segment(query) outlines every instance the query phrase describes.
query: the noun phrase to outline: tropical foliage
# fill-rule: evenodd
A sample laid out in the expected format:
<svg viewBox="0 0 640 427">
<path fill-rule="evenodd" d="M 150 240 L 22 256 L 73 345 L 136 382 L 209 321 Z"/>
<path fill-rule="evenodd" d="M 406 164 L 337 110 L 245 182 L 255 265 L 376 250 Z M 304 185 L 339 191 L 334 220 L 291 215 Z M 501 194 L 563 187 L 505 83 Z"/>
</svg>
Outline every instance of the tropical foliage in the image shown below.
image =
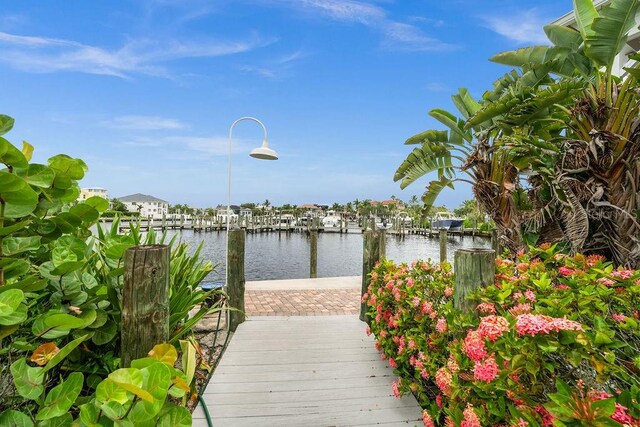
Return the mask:
<svg viewBox="0 0 640 427">
<path fill-rule="evenodd" d="M 118 231 L 121 224 L 116 220 L 110 230 L 103 230 L 98 221 L 100 214 L 109 207 L 106 200 L 95 196 L 74 205 L 79 193 L 78 183 L 88 169 L 81 160 L 62 155 L 52 156 L 45 165 L 29 162 L 34 148 L 25 142 L 21 151 L 4 138 L 0 137 L 0 161 L 6 167 L 0 171 L 0 425 L 68 425 L 79 416 L 86 425 L 120 424 L 129 418 L 137 426 L 142 418 L 165 417 L 169 420 L 183 420 L 186 416 L 183 410 L 165 406 L 167 392 L 182 405 L 194 396 L 193 372 L 200 364 L 199 348 L 191 332 L 193 325 L 209 311 L 218 311 L 221 307 L 203 308 L 190 317 L 189 312 L 211 294 L 201 290 L 197 286 L 212 269 L 212 265 L 198 260 L 199 250 L 190 256 L 185 245 L 169 242 L 172 247 L 170 275 L 170 343 L 181 346 L 183 374 L 173 369 L 175 348 L 169 344 L 156 350 L 165 354 L 166 368 L 146 358 L 123 370 L 120 364 L 120 311 L 124 252 L 133 245 L 163 243 L 165 238 L 149 231 L 144 237 L 135 226 L 122 235 Z M 12 128 L 13 119 L 0 115 L 0 131 L 3 135 Z M 168 421 L 166 425 L 180 425 L 185 423 Z M 97 236 L 91 233 L 97 227 Z"/>
<path fill-rule="evenodd" d="M 480 205 L 491 217 L 499 229 L 502 242 L 514 252 L 532 242 L 561 242 L 574 252 L 601 253 L 621 265 L 640 267 L 640 224 L 638 220 L 640 201 L 639 138 L 640 72 L 635 61 L 622 78 L 613 74 L 614 61 L 625 45 L 629 31 L 633 28 L 640 1 L 636 0 L 614 0 L 597 11 L 591 0 L 573 0 L 578 29 L 550 24 L 544 28 L 552 44 L 520 49 L 495 55 L 492 61 L 518 68 L 496 80 L 493 88 L 476 101 L 464 88 L 452 97 L 459 115 L 436 109 L 429 114 L 449 130 L 430 130 L 409 138 L 406 144 L 419 144 L 397 170 L 395 178 L 404 188 L 426 174 L 437 173 L 437 178 L 428 185 L 422 201 L 427 205 L 433 204 L 440 192 L 458 181 L 469 182 Z"/>
<path fill-rule="evenodd" d="M 640 289 L 640 271 L 617 269 L 597 255 L 571 257 L 557 252 L 555 247 L 544 246 L 519 255 L 516 261 L 498 259 L 496 283 L 478 291 L 472 297 L 478 308 L 469 314 L 454 309 L 455 280 L 448 264 L 437 265 L 420 261 L 408 266 L 385 261 L 374 270 L 368 292 L 364 297 L 369 306 L 368 312 L 377 347 L 399 377 L 392 388 L 396 396 L 412 391 L 423 407 L 425 426 L 442 425 L 615 426 L 640 424 L 640 330 L 638 326 L 638 293 Z"/>
</svg>

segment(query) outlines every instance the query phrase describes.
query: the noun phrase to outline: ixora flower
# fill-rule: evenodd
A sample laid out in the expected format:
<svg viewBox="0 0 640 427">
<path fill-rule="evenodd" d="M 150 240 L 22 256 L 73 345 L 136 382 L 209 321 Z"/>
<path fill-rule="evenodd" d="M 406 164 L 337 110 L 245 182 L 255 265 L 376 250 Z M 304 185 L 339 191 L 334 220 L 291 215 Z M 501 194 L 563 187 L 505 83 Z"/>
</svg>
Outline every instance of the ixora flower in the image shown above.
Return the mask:
<svg viewBox="0 0 640 427">
<path fill-rule="evenodd" d="M 477 330 L 483 338 L 487 338 L 493 342 L 503 335 L 503 333 L 509 330 L 509 321 L 505 318 L 501 316 L 492 315 L 481 318 L 480 323 Z"/>
<path fill-rule="evenodd" d="M 397 379 L 397 380 L 392 383 L 392 391 L 395 397 L 399 399 L 401 398 L 400 388 L 402 379 L 400 378 Z"/>
<path fill-rule="evenodd" d="M 547 334 L 551 332 L 558 332 L 562 330 L 571 331 L 579 331 L 583 330 L 582 325 L 578 322 L 566 319 L 567 318 L 554 318 L 549 316 L 529 314 L 523 314 L 516 317 L 516 329 L 519 335 L 529 335 L 533 336 L 543 334 Z"/>
<path fill-rule="evenodd" d="M 441 367 L 435 374 L 435 380 L 436 384 L 445 396 L 450 396 L 452 389 L 452 375 L 449 370 L 445 367 Z"/>
<path fill-rule="evenodd" d="M 480 362 L 476 362 L 474 368 L 474 379 L 478 381 L 482 381 L 488 383 L 494 380 L 498 375 L 499 370 L 496 362 L 493 356 L 491 356 Z"/>
<path fill-rule="evenodd" d="M 435 425 L 433 420 L 429 413 L 425 410 L 423 410 L 422 415 L 422 419 L 425 427 L 435 427 Z"/>
<path fill-rule="evenodd" d="M 486 356 L 487 352 L 486 352 L 484 340 L 480 332 L 474 330 L 470 330 L 465 338 L 464 342 L 463 349 L 465 353 L 471 360 L 476 361 L 480 361 Z"/>
<path fill-rule="evenodd" d="M 463 413 L 464 417 L 459 427 L 481 427 L 480 419 L 477 414 L 476 414 L 472 405 L 468 403 Z"/>
<path fill-rule="evenodd" d="M 560 275 L 567 276 L 574 274 L 575 272 L 574 270 L 565 266 L 563 266 L 558 269 L 558 272 Z"/>
</svg>

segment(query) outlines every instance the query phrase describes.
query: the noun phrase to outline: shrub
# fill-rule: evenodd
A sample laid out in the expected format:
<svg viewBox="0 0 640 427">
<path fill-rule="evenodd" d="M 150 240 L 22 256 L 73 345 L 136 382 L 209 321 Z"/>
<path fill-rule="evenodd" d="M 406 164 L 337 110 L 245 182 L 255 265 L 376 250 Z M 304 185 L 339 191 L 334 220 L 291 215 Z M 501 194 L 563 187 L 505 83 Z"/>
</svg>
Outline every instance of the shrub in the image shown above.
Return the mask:
<svg viewBox="0 0 640 427">
<path fill-rule="evenodd" d="M 429 262 L 416 262 L 409 266 L 383 262 L 372 273 L 369 291 L 363 298 L 370 305 L 371 331 L 376 335 L 376 345 L 400 377 L 392 386 L 396 395 L 412 391 L 424 409 L 425 425 L 527 425 L 532 426 L 573 425 L 610 426 L 623 424 L 640 425 L 640 371 L 638 315 L 640 272 L 616 269 L 598 256 L 569 256 L 555 252 L 555 247 L 543 247 L 518 256 L 516 261 L 498 260 L 495 284 L 479 290 L 472 296 L 478 307 L 473 313 L 462 313 L 453 307 L 454 277 L 448 264 L 436 265 Z"/>
</svg>

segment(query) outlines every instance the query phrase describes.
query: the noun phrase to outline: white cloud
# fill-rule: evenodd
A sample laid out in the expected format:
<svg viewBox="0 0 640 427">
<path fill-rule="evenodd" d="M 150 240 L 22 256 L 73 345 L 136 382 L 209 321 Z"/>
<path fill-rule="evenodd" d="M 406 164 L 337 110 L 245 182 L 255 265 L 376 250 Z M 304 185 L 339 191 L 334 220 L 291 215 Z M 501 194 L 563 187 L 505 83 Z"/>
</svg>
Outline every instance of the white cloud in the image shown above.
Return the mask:
<svg viewBox="0 0 640 427">
<path fill-rule="evenodd" d="M 185 150 L 190 152 L 194 152 L 208 156 L 227 156 L 229 151 L 229 141 L 227 136 L 200 136 L 179 135 L 175 136 L 147 137 L 139 137 L 133 138 L 125 143 L 126 145 L 143 148 L 147 147 L 160 148 L 166 148 L 171 151 L 173 156 L 185 154 Z M 234 138 L 233 145 L 233 152 L 250 151 L 249 146 L 241 140 Z"/>
<path fill-rule="evenodd" d="M 549 44 L 549 41 L 544 32 L 543 27 L 547 24 L 552 21 L 552 18 L 542 17 L 534 7 L 533 9 L 512 13 L 508 15 L 494 16 L 486 16 L 482 18 L 486 27 L 499 34 L 519 44 Z"/>
<path fill-rule="evenodd" d="M 433 83 L 428 83 L 425 87 L 426 91 L 437 92 L 442 92 L 450 90 L 447 86 L 441 83 L 435 82 L 431 82 Z"/>
<path fill-rule="evenodd" d="M 386 48 L 410 51 L 430 51 L 447 49 L 453 46 L 427 35 L 417 26 L 394 20 L 390 18 L 387 11 L 382 7 L 354 0 L 262 0 L 263 3 L 283 6 L 317 15 L 319 13 L 324 16 L 331 19 L 344 22 L 357 23 L 367 26 L 381 33 L 384 38 L 382 44 Z"/>
<path fill-rule="evenodd" d="M 267 62 L 261 66 L 245 65 L 240 66 L 239 69 L 246 72 L 255 74 L 270 79 L 276 79 L 281 77 L 289 71 L 294 65 L 296 63 L 309 55 L 307 53 L 300 51 L 296 51 Z"/>
<path fill-rule="evenodd" d="M 164 63 L 183 58 L 213 57 L 236 54 L 253 50 L 274 42 L 254 35 L 243 41 L 219 41 L 185 42 L 174 40 L 165 41 L 153 40 L 134 40 L 127 43 L 119 49 L 111 50 L 95 46 L 85 45 L 75 41 L 34 36 L 24 36 L 0 32 L 0 61 L 5 62 L 15 68 L 23 71 L 43 73 L 61 71 L 72 71 L 93 74 L 99 74 L 127 78 L 134 74 L 143 74 L 168 77 L 170 73 L 163 67 Z"/>
<path fill-rule="evenodd" d="M 109 121 L 102 123 L 107 127 L 116 129 L 148 131 L 153 130 L 178 130 L 186 128 L 186 125 L 175 119 L 166 118 L 151 116 L 121 116 Z"/>
</svg>

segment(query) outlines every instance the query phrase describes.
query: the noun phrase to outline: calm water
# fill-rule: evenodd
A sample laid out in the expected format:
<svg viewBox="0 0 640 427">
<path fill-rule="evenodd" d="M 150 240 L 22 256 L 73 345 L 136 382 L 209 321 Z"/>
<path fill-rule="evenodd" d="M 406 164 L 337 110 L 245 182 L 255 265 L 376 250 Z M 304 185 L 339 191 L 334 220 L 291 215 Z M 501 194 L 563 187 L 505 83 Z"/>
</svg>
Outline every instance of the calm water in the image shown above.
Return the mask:
<svg viewBox="0 0 640 427">
<path fill-rule="evenodd" d="M 265 280 L 309 278 L 309 240 L 305 233 L 274 233 L 247 234 L 245 252 L 245 275 L 247 280 Z M 354 276 L 362 274 L 362 234 L 320 233 L 318 239 L 318 277 Z M 399 262 L 410 262 L 417 259 L 439 259 L 439 246 L 438 239 L 412 235 L 401 238 L 394 236 L 387 236 L 386 249 L 387 258 Z M 194 248 L 203 241 L 202 257 L 220 265 L 210 275 L 207 280 L 224 281 L 225 232 L 195 233 L 189 230 L 184 230 L 180 233 L 182 241 L 188 243 Z M 490 247 L 489 239 L 466 237 L 450 237 L 448 243 L 448 257 L 452 262 L 455 249 L 473 247 Z M 177 232 L 168 231 L 170 235 Z"/>
</svg>

